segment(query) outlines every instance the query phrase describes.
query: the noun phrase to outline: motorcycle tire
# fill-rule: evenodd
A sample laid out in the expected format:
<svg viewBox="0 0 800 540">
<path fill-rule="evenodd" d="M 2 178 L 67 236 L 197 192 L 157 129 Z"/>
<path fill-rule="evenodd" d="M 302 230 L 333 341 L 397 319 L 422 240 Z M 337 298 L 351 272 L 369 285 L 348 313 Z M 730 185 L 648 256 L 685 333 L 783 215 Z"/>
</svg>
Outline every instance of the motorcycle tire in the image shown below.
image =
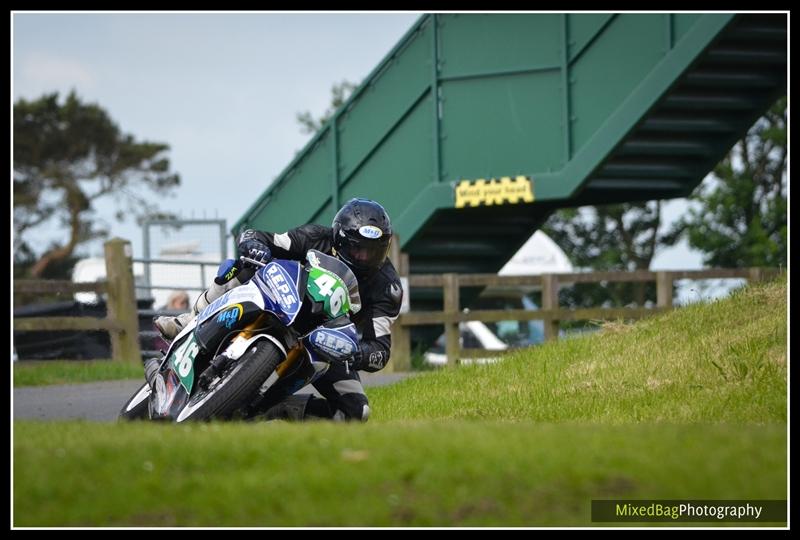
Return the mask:
<svg viewBox="0 0 800 540">
<path fill-rule="evenodd" d="M 200 391 L 194 394 L 178 416 L 177 422 L 192 420 L 204 420 L 216 417 L 221 418 L 232 413 L 243 405 L 251 398 L 284 358 L 283 353 L 270 340 L 258 340 L 239 359 L 226 369 L 218 381 L 212 384 L 209 389 Z"/>
<path fill-rule="evenodd" d="M 125 404 L 120 411 L 118 417 L 118 421 L 127 421 L 143 419 L 147 419 L 149 415 L 148 408 L 148 404 L 151 391 L 149 384 L 145 382 L 133 395 Z"/>
</svg>

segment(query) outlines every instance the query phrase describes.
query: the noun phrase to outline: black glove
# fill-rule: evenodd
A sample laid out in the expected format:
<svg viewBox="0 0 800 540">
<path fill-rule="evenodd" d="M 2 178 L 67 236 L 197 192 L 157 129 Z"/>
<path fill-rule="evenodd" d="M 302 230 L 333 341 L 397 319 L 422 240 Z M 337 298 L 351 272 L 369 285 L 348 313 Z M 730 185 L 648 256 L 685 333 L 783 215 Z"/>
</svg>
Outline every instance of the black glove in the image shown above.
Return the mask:
<svg viewBox="0 0 800 540">
<path fill-rule="evenodd" d="M 363 356 L 361 351 L 359 347 L 353 354 L 349 361 L 349 367 L 353 369 L 357 370 L 361 369 L 363 362 Z"/>
<path fill-rule="evenodd" d="M 272 257 L 270 248 L 264 243 L 254 238 L 250 238 L 239 243 L 238 247 L 240 255 L 266 264 Z"/>
</svg>

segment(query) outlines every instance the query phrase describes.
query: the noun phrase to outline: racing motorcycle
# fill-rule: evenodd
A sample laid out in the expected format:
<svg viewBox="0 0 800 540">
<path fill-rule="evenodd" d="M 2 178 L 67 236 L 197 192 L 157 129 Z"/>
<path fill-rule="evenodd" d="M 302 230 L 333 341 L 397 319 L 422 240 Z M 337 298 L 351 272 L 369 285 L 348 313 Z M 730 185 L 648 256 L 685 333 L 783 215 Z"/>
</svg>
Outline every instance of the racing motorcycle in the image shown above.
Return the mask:
<svg viewBox="0 0 800 540">
<path fill-rule="evenodd" d="M 315 250 L 308 250 L 304 263 L 290 260 L 274 259 L 265 264 L 241 256 L 240 262 L 260 267 L 251 280 L 229 291 L 202 310 L 175 338 L 162 358 L 145 362 L 145 382 L 124 405 L 118 415 L 121 420 L 145 419 L 181 422 L 196 420 L 242 418 L 248 419 L 321 377 L 333 362 L 344 362 L 347 368 L 358 344 L 357 332 L 349 317 L 361 309 L 357 280 L 348 266 L 338 259 Z"/>
</svg>

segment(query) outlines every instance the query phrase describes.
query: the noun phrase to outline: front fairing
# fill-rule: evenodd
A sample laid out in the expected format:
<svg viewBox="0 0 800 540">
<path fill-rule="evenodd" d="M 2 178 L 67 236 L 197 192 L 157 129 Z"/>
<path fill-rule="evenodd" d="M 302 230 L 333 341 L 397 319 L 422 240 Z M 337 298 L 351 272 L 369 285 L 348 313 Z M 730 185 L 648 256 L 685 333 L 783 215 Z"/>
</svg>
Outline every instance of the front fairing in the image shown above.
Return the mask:
<svg viewBox="0 0 800 540">
<path fill-rule="evenodd" d="M 150 397 L 150 417 L 154 419 L 163 419 L 176 418 L 189 399 L 192 390 L 195 384 L 196 371 L 195 362 L 201 350 L 193 331 L 176 340 L 161 365 L 160 369 L 155 378 L 154 389 Z"/>
<path fill-rule="evenodd" d="M 261 293 L 264 301 L 264 310 L 274 314 L 283 325 L 290 326 L 295 320 L 299 314 L 306 286 L 306 273 L 299 262 L 277 259 L 272 261 L 258 271 L 249 283 L 253 283 Z"/>
<path fill-rule="evenodd" d="M 282 260 L 276 259 L 257 271 L 253 278 L 244 285 L 231 289 L 200 312 L 197 318 L 199 325 L 222 310 L 242 301 L 250 301 L 263 310 L 276 316 L 280 322 L 286 326 L 291 325 L 299 313 L 305 288 L 304 277 L 300 263 L 296 261 Z"/>
</svg>

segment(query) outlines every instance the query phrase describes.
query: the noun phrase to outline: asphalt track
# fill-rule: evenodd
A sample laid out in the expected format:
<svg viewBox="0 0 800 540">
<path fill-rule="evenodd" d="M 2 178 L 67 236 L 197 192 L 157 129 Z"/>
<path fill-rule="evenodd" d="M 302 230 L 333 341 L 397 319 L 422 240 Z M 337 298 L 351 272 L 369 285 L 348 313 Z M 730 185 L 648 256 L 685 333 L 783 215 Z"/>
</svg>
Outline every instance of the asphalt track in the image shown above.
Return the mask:
<svg viewBox="0 0 800 540">
<path fill-rule="evenodd" d="M 112 381 L 67 385 L 30 387 L 15 388 L 13 392 L 13 419 L 40 420 L 55 420 L 78 419 L 97 421 L 115 421 L 122 406 L 143 383 L 143 379 L 131 379 L 133 380 Z M 362 382 L 365 387 L 387 385 L 407 377 L 408 373 L 384 374 L 373 374 L 360 372 Z M 312 387 L 300 391 L 299 393 L 313 391 Z"/>
</svg>

